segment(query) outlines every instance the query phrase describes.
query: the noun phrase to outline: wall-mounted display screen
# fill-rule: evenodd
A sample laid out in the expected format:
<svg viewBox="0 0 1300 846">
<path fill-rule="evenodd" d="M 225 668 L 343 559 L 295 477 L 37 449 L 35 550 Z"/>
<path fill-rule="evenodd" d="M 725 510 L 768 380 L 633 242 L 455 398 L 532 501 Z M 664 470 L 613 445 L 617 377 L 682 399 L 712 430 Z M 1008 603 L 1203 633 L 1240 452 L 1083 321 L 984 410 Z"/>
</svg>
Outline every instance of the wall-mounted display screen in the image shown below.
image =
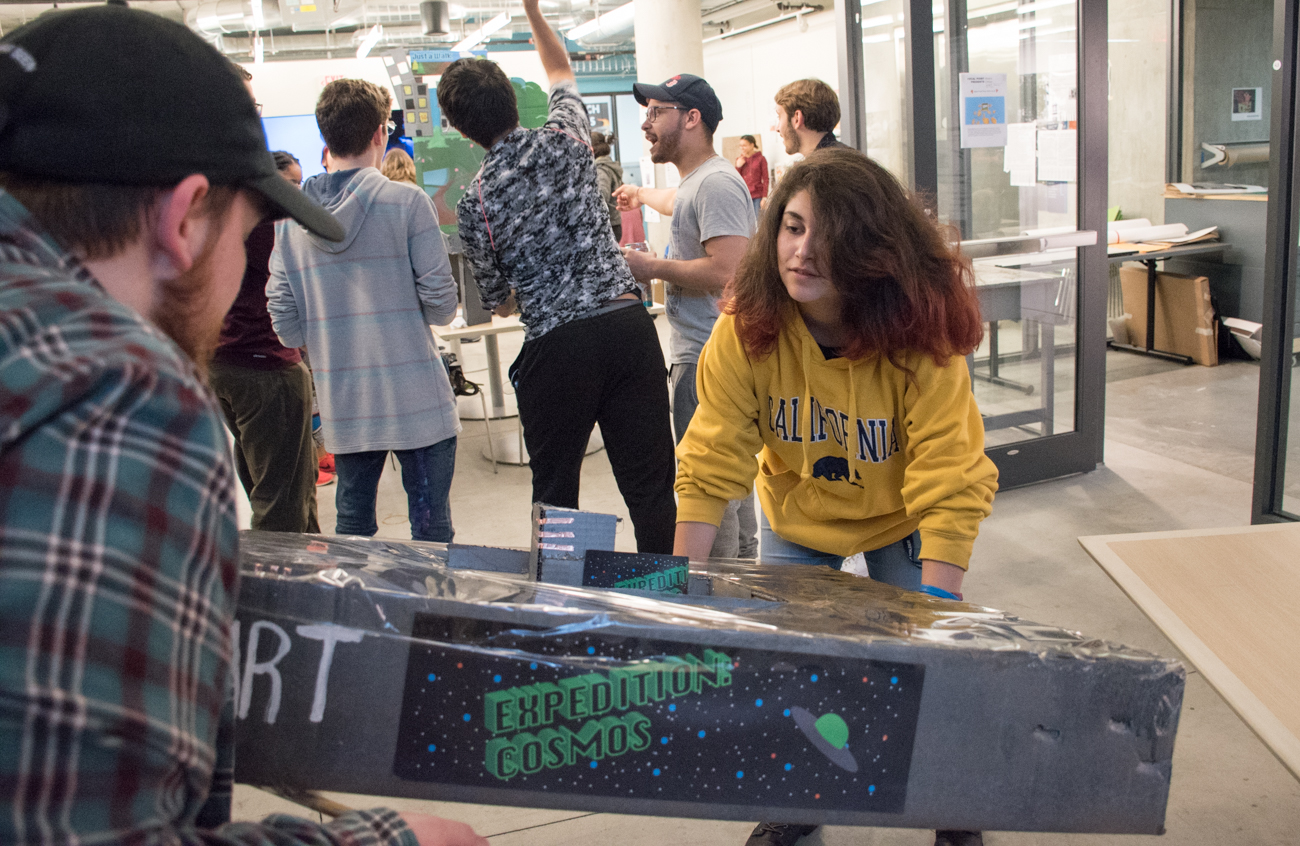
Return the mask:
<svg viewBox="0 0 1300 846">
<path fill-rule="evenodd" d="M 292 153 L 301 163 L 304 179 L 325 172 L 321 162 L 322 151 L 324 146 L 314 114 L 262 118 L 268 146 L 271 151 L 283 150 Z"/>
</svg>

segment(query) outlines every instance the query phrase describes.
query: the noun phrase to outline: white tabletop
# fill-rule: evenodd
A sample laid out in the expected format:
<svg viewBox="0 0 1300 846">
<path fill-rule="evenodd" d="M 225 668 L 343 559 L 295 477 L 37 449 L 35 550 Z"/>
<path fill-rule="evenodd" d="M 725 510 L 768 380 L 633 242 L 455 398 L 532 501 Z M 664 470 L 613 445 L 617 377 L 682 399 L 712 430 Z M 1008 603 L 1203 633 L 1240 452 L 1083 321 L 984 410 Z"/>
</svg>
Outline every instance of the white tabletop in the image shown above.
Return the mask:
<svg viewBox="0 0 1300 846">
<path fill-rule="evenodd" d="M 445 340 L 452 340 L 498 334 L 516 331 L 521 331 L 525 328 L 520 319 L 518 313 L 507 317 L 493 316 L 491 323 L 485 323 L 460 328 L 440 327 L 432 327 L 434 332 L 441 338 Z M 657 303 L 646 309 L 652 316 L 663 313 L 664 305 Z"/>
</svg>

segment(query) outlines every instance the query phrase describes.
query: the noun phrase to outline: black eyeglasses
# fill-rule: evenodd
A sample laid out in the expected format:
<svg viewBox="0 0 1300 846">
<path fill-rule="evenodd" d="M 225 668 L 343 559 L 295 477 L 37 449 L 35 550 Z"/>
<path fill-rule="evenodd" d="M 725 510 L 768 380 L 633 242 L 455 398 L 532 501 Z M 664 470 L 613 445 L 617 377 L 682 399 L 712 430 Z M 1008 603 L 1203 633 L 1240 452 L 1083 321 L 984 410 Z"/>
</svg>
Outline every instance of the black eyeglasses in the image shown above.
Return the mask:
<svg viewBox="0 0 1300 846">
<path fill-rule="evenodd" d="M 658 117 L 662 112 L 671 110 L 690 111 L 688 107 L 674 106 L 649 106 L 646 112 L 647 120 L 652 123 L 656 121 Z"/>
</svg>

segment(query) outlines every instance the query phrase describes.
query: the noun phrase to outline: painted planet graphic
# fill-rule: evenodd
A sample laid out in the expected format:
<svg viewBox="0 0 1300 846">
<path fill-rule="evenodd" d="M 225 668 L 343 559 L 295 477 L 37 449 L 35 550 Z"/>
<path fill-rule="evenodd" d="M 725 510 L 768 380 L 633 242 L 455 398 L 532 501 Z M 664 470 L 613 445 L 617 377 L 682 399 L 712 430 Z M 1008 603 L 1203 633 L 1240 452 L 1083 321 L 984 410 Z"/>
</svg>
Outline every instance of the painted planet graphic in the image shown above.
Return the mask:
<svg viewBox="0 0 1300 846">
<path fill-rule="evenodd" d="M 801 732 L 825 757 L 837 766 L 851 773 L 858 772 L 858 766 L 854 757 L 847 746 L 849 731 L 847 724 L 838 714 L 830 713 L 817 717 L 805 709 L 796 706 L 790 709 L 791 714 Z"/>
</svg>

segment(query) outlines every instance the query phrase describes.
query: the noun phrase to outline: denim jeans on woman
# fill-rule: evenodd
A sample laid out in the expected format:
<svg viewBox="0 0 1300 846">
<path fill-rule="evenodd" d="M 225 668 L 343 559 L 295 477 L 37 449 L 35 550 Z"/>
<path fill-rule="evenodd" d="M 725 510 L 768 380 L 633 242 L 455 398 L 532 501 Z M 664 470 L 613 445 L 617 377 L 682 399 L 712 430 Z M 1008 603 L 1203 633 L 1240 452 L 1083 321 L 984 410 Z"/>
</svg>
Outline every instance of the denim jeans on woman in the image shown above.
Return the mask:
<svg viewBox="0 0 1300 846">
<path fill-rule="evenodd" d="M 895 543 L 863 553 L 871 579 L 915 592 L 922 587 L 919 530 Z M 839 571 L 843 563 L 843 557 L 819 551 L 784 539 L 777 535 L 764 514 L 761 519 L 761 538 L 760 561 L 767 564 L 799 564 L 828 566 Z"/>
<path fill-rule="evenodd" d="M 451 542 L 454 534 L 449 505 L 449 492 L 454 471 L 457 438 L 454 436 L 427 447 L 410 450 L 392 450 L 402 468 L 402 483 L 407 495 L 412 540 Z M 377 532 L 376 511 L 377 489 L 389 451 L 335 454 L 337 478 L 336 503 L 336 534 L 372 537 Z"/>
</svg>

